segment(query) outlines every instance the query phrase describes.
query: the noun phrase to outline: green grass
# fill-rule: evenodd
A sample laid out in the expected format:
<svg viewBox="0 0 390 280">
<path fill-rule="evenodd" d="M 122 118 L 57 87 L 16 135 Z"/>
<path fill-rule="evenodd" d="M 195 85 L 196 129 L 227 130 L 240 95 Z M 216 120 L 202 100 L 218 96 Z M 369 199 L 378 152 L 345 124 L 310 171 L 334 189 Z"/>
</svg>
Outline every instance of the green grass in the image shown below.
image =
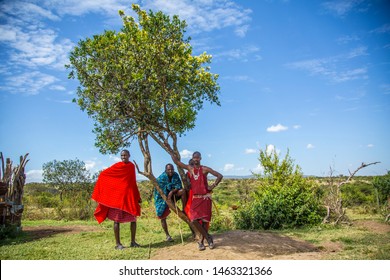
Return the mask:
<svg viewBox="0 0 390 280">
<path fill-rule="evenodd" d="M 361 227 L 344 225 L 335 227 L 330 225 L 322 225 L 317 227 L 292 230 L 280 231 L 280 233 L 307 241 L 317 246 L 322 249 L 325 249 L 322 244 L 326 244 L 333 243 L 341 247 L 334 252 L 330 252 L 326 254 L 325 259 L 334 260 L 390 260 L 390 233 L 379 233 L 368 230 Z"/>
<path fill-rule="evenodd" d="M 179 227 L 177 218 L 172 215 L 168 220 L 171 234 L 176 241 L 173 243 L 167 243 L 164 241 L 165 237 L 159 221 L 156 219 L 146 219 L 140 218 L 137 224 L 137 242 L 141 244 L 142 248 L 127 248 L 121 251 L 113 249 L 115 245 L 112 222 L 106 221 L 99 225 L 94 221 L 82 222 L 81 221 L 71 222 L 52 221 L 48 220 L 40 221 L 25 221 L 22 225 L 35 227 L 42 226 L 62 226 L 83 225 L 96 227 L 99 231 L 94 231 L 75 233 L 59 233 L 40 239 L 32 239 L 32 236 L 24 232 L 20 233 L 16 238 L 0 240 L 1 256 L 1 260 L 118 260 L 122 259 L 133 260 L 142 260 L 149 259 L 150 254 L 157 249 L 164 248 L 180 243 L 181 238 L 180 229 L 181 227 L 183 233 L 183 237 L 187 242 L 190 235 L 190 231 L 187 225 L 183 221 Z M 125 247 L 128 247 L 130 242 L 130 228 L 128 223 L 121 225 L 121 240 Z"/>
</svg>

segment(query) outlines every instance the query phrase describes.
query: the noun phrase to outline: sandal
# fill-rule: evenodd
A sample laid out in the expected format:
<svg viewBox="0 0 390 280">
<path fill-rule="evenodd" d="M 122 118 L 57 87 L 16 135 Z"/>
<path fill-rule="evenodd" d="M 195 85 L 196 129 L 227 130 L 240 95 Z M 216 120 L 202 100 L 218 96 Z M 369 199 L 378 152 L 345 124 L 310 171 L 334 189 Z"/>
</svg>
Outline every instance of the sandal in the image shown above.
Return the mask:
<svg viewBox="0 0 390 280">
<path fill-rule="evenodd" d="M 205 247 L 203 243 L 198 242 L 198 249 L 201 251 L 205 250 Z"/>
<path fill-rule="evenodd" d="M 214 242 L 213 244 L 213 239 L 211 235 L 209 235 L 207 239 L 208 244 L 210 249 L 214 249 L 215 247 Z"/>
<path fill-rule="evenodd" d="M 140 247 L 140 245 L 139 244 L 135 242 L 131 242 L 130 247 Z"/>
<path fill-rule="evenodd" d="M 115 247 L 116 250 L 122 250 L 126 248 L 121 244 L 117 245 Z"/>
<path fill-rule="evenodd" d="M 174 242 L 173 238 L 171 236 L 167 236 L 166 241 L 169 242 Z"/>
</svg>

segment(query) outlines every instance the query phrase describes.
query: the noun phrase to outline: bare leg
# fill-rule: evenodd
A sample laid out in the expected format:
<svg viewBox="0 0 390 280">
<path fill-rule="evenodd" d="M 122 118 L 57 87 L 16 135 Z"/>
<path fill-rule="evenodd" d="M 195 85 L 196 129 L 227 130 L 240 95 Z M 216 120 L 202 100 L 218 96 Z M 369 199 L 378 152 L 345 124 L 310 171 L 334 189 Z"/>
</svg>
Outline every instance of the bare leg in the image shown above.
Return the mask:
<svg viewBox="0 0 390 280">
<path fill-rule="evenodd" d="M 136 230 L 137 226 L 136 222 L 131 222 L 130 225 L 131 236 L 131 240 L 130 247 L 140 247 L 140 245 L 135 242 L 136 234 Z"/>
<path fill-rule="evenodd" d="M 187 191 L 186 193 L 185 189 L 180 189 L 182 190 L 179 190 L 177 194 L 180 198 L 182 202 L 183 210 L 184 212 L 184 209 L 187 203 L 188 198 L 187 195 Z"/>
<path fill-rule="evenodd" d="M 124 248 L 120 241 L 120 223 L 118 222 L 114 222 L 114 234 L 116 243 L 116 247 L 114 248 L 119 249 L 120 249 L 120 250 Z"/>
<path fill-rule="evenodd" d="M 209 226 L 209 222 L 204 222 L 203 220 L 202 225 L 202 226 L 207 234 L 206 236 L 208 244 L 209 244 L 209 248 L 212 249 L 214 248 L 213 238 L 212 237 L 208 232 Z"/>
<path fill-rule="evenodd" d="M 173 241 L 172 237 L 170 235 L 168 230 L 168 226 L 166 220 L 166 218 L 162 219 L 161 220 L 161 224 L 164 231 L 166 235 L 166 240 L 169 241 Z"/>
<path fill-rule="evenodd" d="M 200 223 L 200 220 L 196 220 L 191 222 L 197 230 L 201 233 L 202 237 L 200 241 L 198 241 L 198 244 L 199 250 L 204 250 L 205 248 L 203 243 L 205 238 L 208 240 L 208 234 L 207 232 Z"/>
<path fill-rule="evenodd" d="M 194 230 L 190 227 L 189 227 L 191 231 L 192 235 L 192 239 L 195 240 L 196 239 L 196 235 Z"/>
<path fill-rule="evenodd" d="M 162 219 L 161 220 L 161 224 L 164 231 L 167 237 L 168 236 L 169 236 L 168 228 L 166 220 L 166 218 Z"/>
</svg>

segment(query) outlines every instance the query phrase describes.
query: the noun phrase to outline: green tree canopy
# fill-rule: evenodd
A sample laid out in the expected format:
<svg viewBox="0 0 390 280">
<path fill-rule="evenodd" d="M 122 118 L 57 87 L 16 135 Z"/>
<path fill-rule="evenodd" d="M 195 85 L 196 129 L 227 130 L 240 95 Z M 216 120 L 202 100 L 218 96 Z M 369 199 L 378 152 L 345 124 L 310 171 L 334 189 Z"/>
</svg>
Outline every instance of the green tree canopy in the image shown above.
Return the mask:
<svg viewBox="0 0 390 280">
<path fill-rule="evenodd" d="M 218 95 L 219 87 L 217 83 L 218 75 L 210 73 L 208 65 L 211 61 L 211 56 L 204 53 L 197 56 L 193 56 L 189 38 L 184 38 L 186 23 L 176 16 L 170 17 L 161 12 L 144 11 L 137 5 L 131 6 L 138 16 L 138 21 L 120 11 L 123 22 L 123 27 L 119 32 L 111 31 L 82 40 L 78 44 L 70 54 L 70 78 L 78 77 L 79 83 L 77 104 L 95 120 L 96 145 L 102 153 L 117 153 L 120 148 L 130 145 L 135 136 L 144 139 L 145 134 L 152 136 L 165 150 L 164 142 L 170 137 L 176 139 L 176 133 L 180 135 L 194 128 L 197 114 L 203 106 L 205 100 L 219 105 Z"/>
<path fill-rule="evenodd" d="M 69 190 L 77 190 L 85 188 L 90 187 L 92 182 L 90 174 L 86 167 L 84 162 L 77 159 L 74 160 L 66 160 L 60 161 L 54 160 L 43 164 L 43 182 L 51 185 L 60 191 L 61 201 L 62 199 L 62 192 Z"/>
</svg>

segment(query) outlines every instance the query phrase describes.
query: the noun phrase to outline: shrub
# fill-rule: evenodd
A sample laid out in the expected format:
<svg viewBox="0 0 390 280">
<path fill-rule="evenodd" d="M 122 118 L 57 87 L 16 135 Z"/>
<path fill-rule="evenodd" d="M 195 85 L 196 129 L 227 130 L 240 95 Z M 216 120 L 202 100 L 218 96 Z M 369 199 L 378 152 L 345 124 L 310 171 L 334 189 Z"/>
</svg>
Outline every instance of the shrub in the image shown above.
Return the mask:
<svg viewBox="0 0 390 280">
<path fill-rule="evenodd" d="M 367 206 L 375 204 L 375 190 L 372 184 L 367 183 L 358 181 L 356 183 L 343 185 L 341 189 L 341 194 L 343 201 L 344 205 L 349 207 L 354 206 L 361 206 L 365 205 Z"/>
<path fill-rule="evenodd" d="M 57 207 L 60 201 L 58 196 L 47 192 L 43 192 L 38 195 L 34 197 L 35 202 L 38 206 L 40 208 L 53 208 Z"/>
<path fill-rule="evenodd" d="M 375 177 L 373 183 L 374 188 L 377 190 L 378 202 L 380 204 L 386 204 L 390 198 L 390 171 L 386 174 L 387 175 Z"/>
<path fill-rule="evenodd" d="M 303 177 L 299 166 L 295 165 L 288 152 L 283 160 L 280 160 L 278 154 L 273 150 L 269 152 L 260 151 L 260 162 L 264 169 L 264 175 L 256 175 L 259 180 L 259 186 L 253 197 L 254 199 L 236 212 L 235 217 L 237 228 L 248 229 L 277 229 L 293 227 L 297 227 L 319 223 L 322 219 L 324 209 L 321 205 L 316 190 L 314 181 Z"/>
<path fill-rule="evenodd" d="M 20 233 L 20 229 L 15 225 L 10 224 L 6 224 L 0 227 L 0 240 L 11 239 L 16 237 Z"/>
<path fill-rule="evenodd" d="M 386 175 L 374 178 L 373 185 L 376 190 L 377 196 L 378 209 L 381 214 L 385 217 L 385 221 L 389 223 L 390 223 L 390 170 Z"/>
<path fill-rule="evenodd" d="M 234 223 L 232 217 L 232 215 L 227 211 L 221 211 L 220 209 L 219 213 L 213 213 L 213 217 L 211 223 L 210 222 L 211 230 L 214 231 L 219 231 L 230 230 L 234 228 Z"/>
<path fill-rule="evenodd" d="M 55 209 L 57 214 L 60 219 L 71 220 L 88 220 L 92 218 L 96 205 L 90 198 L 90 191 L 86 190 L 84 191 L 77 190 L 73 191 L 69 191 L 64 193 L 62 202 L 61 200 Z"/>
</svg>

